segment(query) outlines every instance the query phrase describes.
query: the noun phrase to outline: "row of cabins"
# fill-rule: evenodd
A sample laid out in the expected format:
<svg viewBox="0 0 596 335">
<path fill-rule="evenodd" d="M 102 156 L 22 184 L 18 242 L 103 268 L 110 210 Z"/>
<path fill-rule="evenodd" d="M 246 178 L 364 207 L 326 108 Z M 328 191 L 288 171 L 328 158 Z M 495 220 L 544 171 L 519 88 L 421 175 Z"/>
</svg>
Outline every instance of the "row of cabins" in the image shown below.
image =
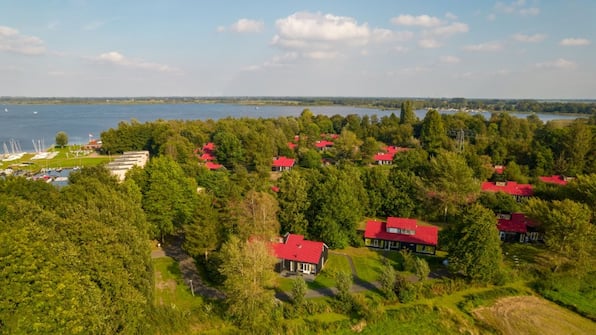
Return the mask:
<svg viewBox="0 0 596 335">
<path fill-rule="evenodd" d="M 125 178 L 127 172 L 131 169 L 136 166 L 142 168 L 145 166 L 149 159 L 149 151 L 127 151 L 109 163 L 106 166 L 110 173 L 118 178 L 119 181 L 123 181 Z"/>
</svg>

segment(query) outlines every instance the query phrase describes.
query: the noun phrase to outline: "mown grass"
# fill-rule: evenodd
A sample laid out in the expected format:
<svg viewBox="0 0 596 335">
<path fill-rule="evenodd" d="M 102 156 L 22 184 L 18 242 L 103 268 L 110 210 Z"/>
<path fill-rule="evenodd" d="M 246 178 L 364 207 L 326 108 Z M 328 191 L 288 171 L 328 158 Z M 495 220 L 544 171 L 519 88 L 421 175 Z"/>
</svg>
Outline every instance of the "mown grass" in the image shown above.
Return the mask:
<svg viewBox="0 0 596 335">
<path fill-rule="evenodd" d="M 17 168 L 32 172 L 38 171 L 44 169 L 70 168 L 75 167 L 88 167 L 95 166 L 109 162 L 112 157 L 96 155 L 90 155 L 90 153 L 75 153 L 79 150 L 80 146 L 67 146 L 63 148 L 53 148 L 47 151 L 58 153 L 53 159 L 47 159 L 31 160 L 36 154 L 25 154 L 21 159 L 9 162 L 4 162 L 4 165 L 9 166 L 17 166 L 25 162 L 32 163 L 27 166 L 20 166 Z"/>
</svg>

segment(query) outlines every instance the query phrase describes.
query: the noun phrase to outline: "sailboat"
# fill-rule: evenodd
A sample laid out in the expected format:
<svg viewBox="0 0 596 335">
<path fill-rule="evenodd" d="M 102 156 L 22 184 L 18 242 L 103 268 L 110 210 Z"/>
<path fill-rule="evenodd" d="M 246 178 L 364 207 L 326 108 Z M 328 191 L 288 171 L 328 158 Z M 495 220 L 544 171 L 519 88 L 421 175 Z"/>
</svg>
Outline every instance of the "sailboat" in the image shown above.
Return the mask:
<svg viewBox="0 0 596 335">
<path fill-rule="evenodd" d="M 4 108 L 4 112 L 8 112 L 8 109 L 6 108 Z"/>
</svg>

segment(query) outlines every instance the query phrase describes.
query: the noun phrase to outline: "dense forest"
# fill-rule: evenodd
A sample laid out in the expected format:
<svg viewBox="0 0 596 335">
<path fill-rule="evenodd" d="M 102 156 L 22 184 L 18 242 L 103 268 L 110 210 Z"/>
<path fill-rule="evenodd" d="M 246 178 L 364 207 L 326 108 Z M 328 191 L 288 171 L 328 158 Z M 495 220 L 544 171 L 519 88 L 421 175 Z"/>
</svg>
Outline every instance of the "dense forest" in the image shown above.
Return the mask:
<svg viewBox="0 0 596 335">
<path fill-rule="evenodd" d="M 383 302 L 350 293 L 348 280 L 337 274 L 338 303 L 325 307 L 304 303 L 302 282 L 296 281 L 291 304 L 275 302 L 272 287 L 273 260 L 262 241 L 290 232 L 305 235 L 309 240 L 323 241 L 332 249 L 364 245 L 359 225 L 365 218 L 411 217 L 442 224 L 439 247 L 450 254 L 450 273 L 466 283 L 502 285 L 513 277 L 504 263 L 494 213 L 522 211 L 542 224 L 547 249 L 555 255 L 552 268 L 539 275 L 538 289 L 546 289 L 560 278 L 593 278 L 596 202 L 596 117 L 594 104 L 515 101 L 452 100 L 423 102 L 434 107 L 586 113 L 593 117 L 564 124 L 540 121 L 534 114 L 523 119 L 496 112 L 487 120 L 481 115 L 466 113 L 443 115 L 431 109 L 421 121 L 413 112 L 420 102 L 368 101 L 374 106 L 400 109 L 394 114 L 380 118 L 375 115 L 320 116 L 307 109 L 295 117 L 158 121 L 142 123 L 132 120 L 101 133 L 102 151 L 111 155 L 134 150 L 148 150 L 152 157 L 145 169 L 133 168 L 124 183 L 119 183 L 102 168 L 88 168 L 72 174 L 69 185 L 59 190 L 45 184 L 12 177 L 0 180 L 0 272 L 0 331 L 4 333 L 50 333 L 132 334 L 184 332 L 184 325 L 172 326 L 171 319 L 184 321 L 190 317 L 155 303 L 152 296 L 153 281 L 149 250 L 149 238 L 167 243 L 170 236 L 182 237 L 184 250 L 198 261 L 207 282 L 223 290 L 227 297 L 215 308 L 200 312 L 232 323 L 235 332 L 274 333 L 291 330 L 284 321 L 325 309 L 373 322 Z M 406 302 L 424 296 L 422 283 L 418 288 L 387 268 L 381 274 L 385 300 Z M 502 193 L 482 193 L 479 184 L 486 180 L 535 184 L 534 198 L 521 203 Z M 203 144 L 214 142 L 216 160 L 224 168 L 210 171 L 199 158 Z M 409 148 L 395 155 L 391 165 L 376 165 L 373 157 L 388 146 Z M 281 156 L 295 158 L 296 166 L 290 171 L 272 173 L 272 158 Z M 537 177 L 557 174 L 576 178 L 566 187 L 541 183 Z M 429 264 L 416 258 L 409 267 L 427 277 Z M 324 139 L 334 143 L 322 150 L 316 144 Z M 494 172 L 496 164 L 504 167 L 502 174 Z M 238 269 L 243 266 L 252 268 L 250 274 Z M 165 331 L 160 321 L 173 328 Z"/>
</svg>

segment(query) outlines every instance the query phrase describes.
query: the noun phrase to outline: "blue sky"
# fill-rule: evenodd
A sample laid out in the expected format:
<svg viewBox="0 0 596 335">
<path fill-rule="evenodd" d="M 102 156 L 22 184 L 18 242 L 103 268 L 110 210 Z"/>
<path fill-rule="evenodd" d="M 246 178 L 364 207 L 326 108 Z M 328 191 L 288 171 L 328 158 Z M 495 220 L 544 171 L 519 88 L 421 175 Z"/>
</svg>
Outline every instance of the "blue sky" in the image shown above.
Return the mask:
<svg viewBox="0 0 596 335">
<path fill-rule="evenodd" d="M 246 1 L 134 0 L 0 0 L 0 96 L 364 96 L 389 97 L 547 98 L 596 98 L 596 0 L 504 0 L 500 1 L 428 0 L 411 1 L 391 0 Z"/>
</svg>

